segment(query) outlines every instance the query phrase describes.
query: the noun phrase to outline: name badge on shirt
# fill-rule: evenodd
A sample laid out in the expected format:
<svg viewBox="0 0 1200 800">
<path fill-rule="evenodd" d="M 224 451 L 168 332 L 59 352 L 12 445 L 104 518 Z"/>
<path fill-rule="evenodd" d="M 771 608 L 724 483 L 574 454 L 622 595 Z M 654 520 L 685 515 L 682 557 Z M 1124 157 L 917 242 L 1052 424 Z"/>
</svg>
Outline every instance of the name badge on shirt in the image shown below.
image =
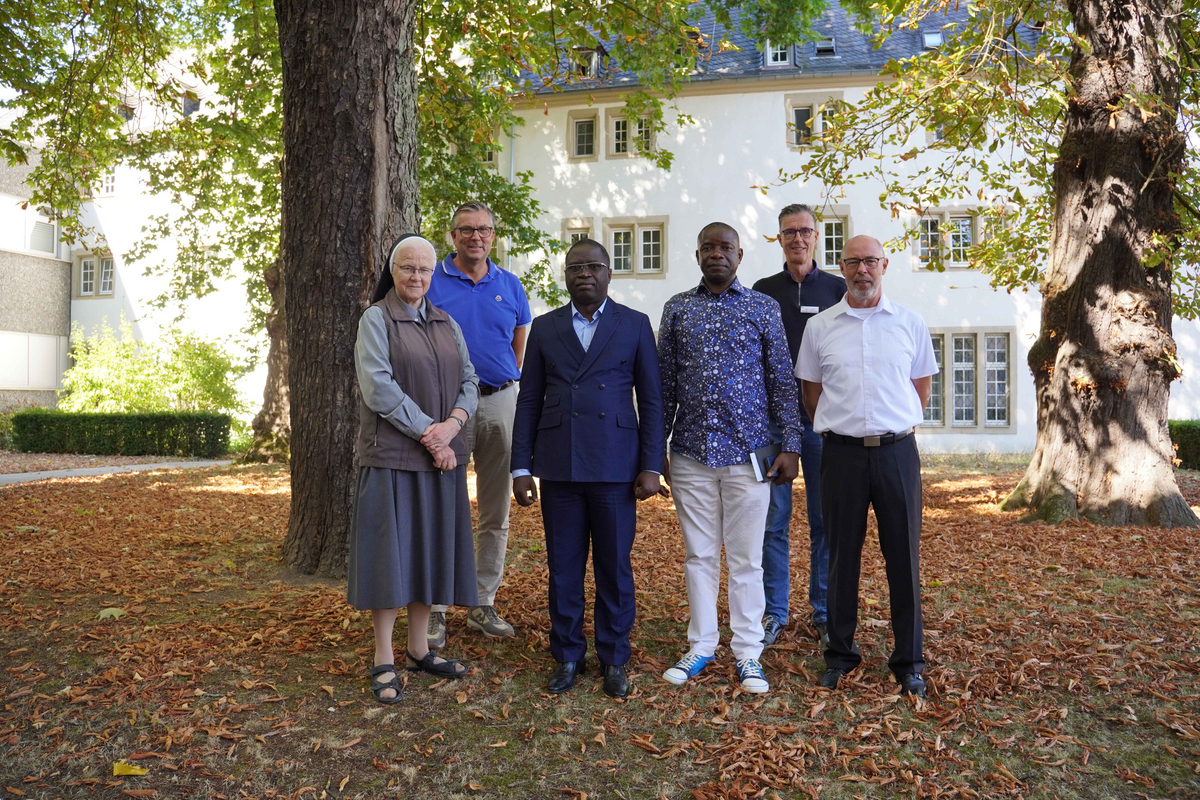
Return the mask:
<svg viewBox="0 0 1200 800">
<path fill-rule="evenodd" d="M 801 313 L 808 313 L 815 314 L 820 312 L 820 306 L 810 306 L 802 305 L 800 308 Z"/>
</svg>

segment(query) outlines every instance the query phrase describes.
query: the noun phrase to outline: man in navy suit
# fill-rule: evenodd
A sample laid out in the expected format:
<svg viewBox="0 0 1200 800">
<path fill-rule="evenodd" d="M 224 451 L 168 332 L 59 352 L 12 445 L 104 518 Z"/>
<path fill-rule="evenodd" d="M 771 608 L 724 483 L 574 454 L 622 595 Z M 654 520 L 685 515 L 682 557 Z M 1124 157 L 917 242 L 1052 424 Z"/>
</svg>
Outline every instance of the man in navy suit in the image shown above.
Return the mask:
<svg viewBox="0 0 1200 800">
<path fill-rule="evenodd" d="M 566 284 L 571 303 L 534 319 L 527 344 L 515 419 L 511 462 L 514 494 L 519 506 L 530 506 L 539 498 L 533 477 L 539 477 L 549 572 L 550 647 L 557 664 L 547 684 L 550 692 L 570 691 L 584 668 L 587 643 L 583 633 L 585 571 L 590 544 L 596 585 L 594 615 L 596 652 L 602 666 L 604 693 L 624 698 L 630 690 L 625 668 L 630 653 L 629 636 L 635 617 L 635 592 L 630 555 L 635 534 L 636 502 L 667 491 L 660 481 L 665 449 L 661 385 L 655 340 L 647 315 L 607 299 L 611 271 L 609 255 L 600 243 L 587 239 L 576 242 L 566 254 Z"/>
</svg>

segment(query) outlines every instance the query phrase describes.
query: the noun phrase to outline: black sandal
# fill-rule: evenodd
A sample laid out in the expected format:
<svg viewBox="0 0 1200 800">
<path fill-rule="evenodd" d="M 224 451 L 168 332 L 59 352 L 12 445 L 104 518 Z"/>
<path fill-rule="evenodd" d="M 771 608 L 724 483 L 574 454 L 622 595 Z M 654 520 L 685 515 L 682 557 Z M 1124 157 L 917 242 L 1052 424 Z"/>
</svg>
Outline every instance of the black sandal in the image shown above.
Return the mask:
<svg viewBox="0 0 1200 800">
<path fill-rule="evenodd" d="M 394 664 L 376 665 L 369 673 L 372 680 L 371 688 L 376 700 L 382 704 L 388 705 L 400 702 L 403 698 L 403 691 L 398 680 L 398 674 Z M 377 676 L 391 671 L 394 676 L 387 682 L 377 680 Z M 382 696 L 382 692 L 387 689 L 393 689 L 396 693 L 394 697 L 386 698 Z"/>
<path fill-rule="evenodd" d="M 458 679 L 462 677 L 468 672 L 468 668 L 457 659 L 445 660 L 441 663 L 434 662 L 437 653 L 431 649 L 424 658 L 419 659 L 406 649 L 406 656 L 415 665 L 406 665 L 406 670 L 411 672 L 422 671 L 444 678 L 453 679 Z M 461 672 L 456 668 L 462 666 Z"/>
</svg>

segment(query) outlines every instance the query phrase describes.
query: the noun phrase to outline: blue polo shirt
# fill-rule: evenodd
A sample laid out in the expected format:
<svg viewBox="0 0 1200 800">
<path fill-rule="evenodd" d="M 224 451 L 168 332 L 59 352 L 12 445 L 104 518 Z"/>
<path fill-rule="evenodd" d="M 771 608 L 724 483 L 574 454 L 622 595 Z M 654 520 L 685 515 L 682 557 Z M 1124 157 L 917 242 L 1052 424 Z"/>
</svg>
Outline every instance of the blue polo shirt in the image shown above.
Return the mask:
<svg viewBox="0 0 1200 800">
<path fill-rule="evenodd" d="M 519 380 L 520 373 L 512 347 L 512 341 L 516 328 L 530 324 L 532 317 L 526 293 L 518 277 L 495 264 L 489 258 L 487 274 L 477 285 L 453 264 L 453 252 L 436 266 L 426 297 L 437 307 L 447 312 L 459 325 L 481 384 L 499 386 L 511 380 Z"/>
</svg>

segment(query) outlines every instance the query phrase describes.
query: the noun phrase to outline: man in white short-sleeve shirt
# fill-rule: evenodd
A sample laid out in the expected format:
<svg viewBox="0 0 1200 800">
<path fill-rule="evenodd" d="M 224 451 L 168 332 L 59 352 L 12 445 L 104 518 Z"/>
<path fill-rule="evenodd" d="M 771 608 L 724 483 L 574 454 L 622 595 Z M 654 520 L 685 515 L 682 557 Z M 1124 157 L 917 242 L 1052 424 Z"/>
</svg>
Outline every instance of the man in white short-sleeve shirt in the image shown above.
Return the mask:
<svg viewBox="0 0 1200 800">
<path fill-rule="evenodd" d="M 895 647 L 888 663 L 904 693 L 925 697 L 922 620 L 919 575 L 919 544 L 922 510 L 920 461 L 912 429 L 921 422 L 937 367 L 927 326 L 915 312 L 884 297 L 881 284 L 888 264 L 880 243 L 872 237 L 858 235 L 845 244 L 840 265 L 849 289 L 842 301 L 813 318 L 807 326 L 796 364 L 805 408 L 824 440 L 820 478 L 822 507 L 830 551 L 828 614 L 829 643 L 825 651 L 826 670 L 819 685 L 836 690 L 840 678 L 862 661 L 855 641 L 861 557 L 866 531 L 868 506 L 874 507 L 889 588 Z"/>
</svg>

